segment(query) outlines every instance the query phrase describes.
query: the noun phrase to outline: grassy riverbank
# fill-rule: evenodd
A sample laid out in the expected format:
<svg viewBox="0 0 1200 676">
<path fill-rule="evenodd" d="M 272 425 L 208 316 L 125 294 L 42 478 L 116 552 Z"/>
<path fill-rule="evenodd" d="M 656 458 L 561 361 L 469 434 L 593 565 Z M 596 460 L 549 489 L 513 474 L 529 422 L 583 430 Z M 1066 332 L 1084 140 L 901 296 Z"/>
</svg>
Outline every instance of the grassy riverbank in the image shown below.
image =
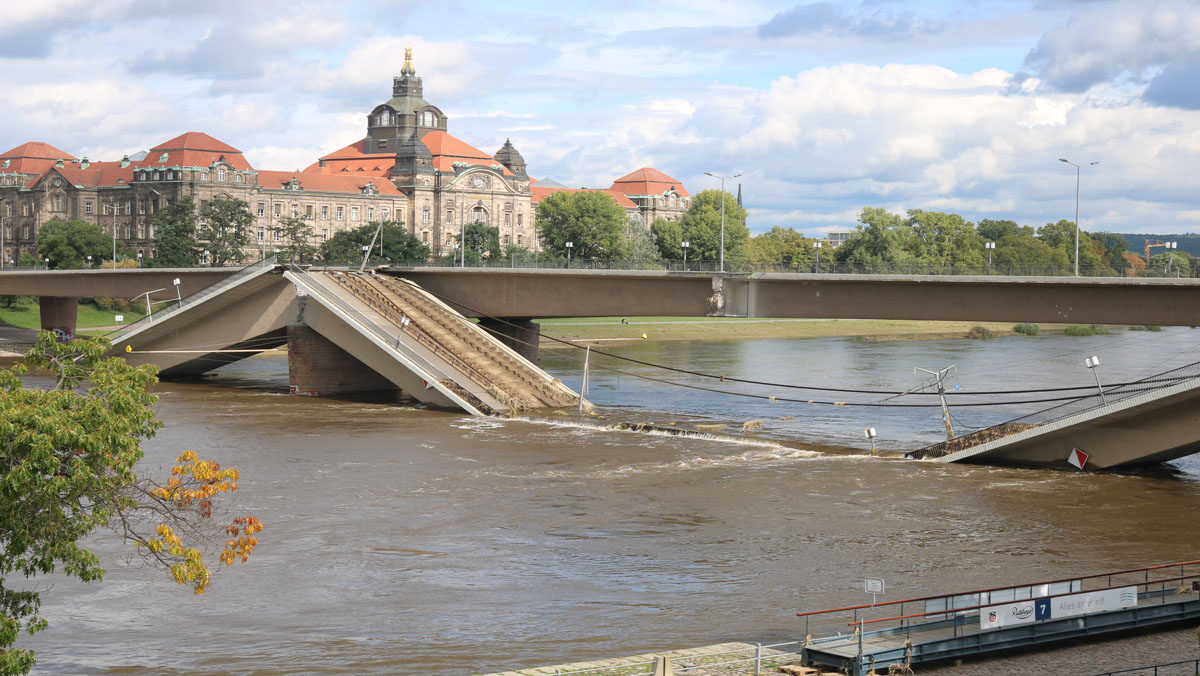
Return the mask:
<svg viewBox="0 0 1200 676">
<path fill-rule="evenodd" d="M 907 340 L 963 338 L 975 327 L 982 326 L 996 336 L 1013 335 L 1013 323 L 994 322 L 896 320 L 749 319 L 724 317 L 683 318 L 679 317 L 636 317 L 624 318 L 628 323 L 623 325 L 621 317 L 598 318 L 546 319 L 539 321 L 541 332 L 546 336 L 574 341 L 607 343 L 625 341 L 648 340 L 715 341 L 778 338 L 852 337 L 867 340 Z M 1041 325 L 1041 333 L 1062 333 L 1065 325 Z M 553 347 L 555 342 L 543 340 L 543 347 Z"/>
<path fill-rule="evenodd" d="M 40 329 L 40 317 L 39 304 L 36 298 L 28 297 L 20 297 L 10 308 L 0 308 L 0 326 L 8 326 L 29 329 Z M 115 316 L 119 314 L 124 316 L 124 324 L 144 317 L 144 310 L 133 309 L 124 311 L 103 310 L 92 304 L 80 304 L 77 319 L 77 329 L 84 329 L 116 325 Z"/>
</svg>

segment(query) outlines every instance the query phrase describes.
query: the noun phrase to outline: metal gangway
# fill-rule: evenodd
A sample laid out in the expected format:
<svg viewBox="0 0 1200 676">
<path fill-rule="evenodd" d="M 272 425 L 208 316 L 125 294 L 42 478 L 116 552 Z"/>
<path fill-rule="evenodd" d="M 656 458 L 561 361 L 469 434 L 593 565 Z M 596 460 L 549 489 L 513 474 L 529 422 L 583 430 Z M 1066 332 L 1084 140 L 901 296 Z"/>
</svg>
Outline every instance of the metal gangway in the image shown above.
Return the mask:
<svg viewBox="0 0 1200 676">
<path fill-rule="evenodd" d="M 878 670 L 1014 650 L 1028 649 L 1047 644 L 1122 632 L 1200 618 L 1200 559 L 1020 585 L 921 597 L 797 613 L 803 618 L 806 640 L 801 655 L 803 663 L 843 670 L 854 676 Z"/>
</svg>

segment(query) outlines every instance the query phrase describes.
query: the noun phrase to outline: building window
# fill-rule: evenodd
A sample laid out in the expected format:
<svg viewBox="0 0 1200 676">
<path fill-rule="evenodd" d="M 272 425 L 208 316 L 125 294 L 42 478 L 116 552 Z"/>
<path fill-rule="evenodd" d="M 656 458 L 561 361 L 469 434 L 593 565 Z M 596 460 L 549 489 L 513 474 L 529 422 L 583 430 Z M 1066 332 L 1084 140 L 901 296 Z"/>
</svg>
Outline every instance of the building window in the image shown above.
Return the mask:
<svg viewBox="0 0 1200 676">
<path fill-rule="evenodd" d="M 265 228 L 260 226 L 258 229 L 258 240 L 260 243 L 264 241 L 265 237 Z"/>
<path fill-rule="evenodd" d="M 290 207 L 290 214 L 292 218 L 296 218 L 298 215 L 298 205 L 292 204 Z"/>
<path fill-rule="evenodd" d="M 386 221 L 388 219 L 389 213 L 389 209 L 387 208 L 382 208 L 381 211 L 381 219 Z"/>
<path fill-rule="evenodd" d="M 422 234 L 422 241 L 425 245 L 429 243 L 429 232 L 427 231 L 423 231 Z"/>
<path fill-rule="evenodd" d="M 428 206 L 424 206 L 422 213 L 422 224 L 428 224 L 430 219 L 430 210 Z"/>
<path fill-rule="evenodd" d="M 505 227 L 511 227 L 511 219 L 512 213 L 506 212 L 504 216 L 504 223 Z"/>
<path fill-rule="evenodd" d="M 305 210 L 305 217 L 308 219 L 312 219 L 314 214 L 314 209 L 313 205 L 306 205 Z"/>
<path fill-rule="evenodd" d="M 359 221 L 359 207 L 351 207 L 351 221 Z"/>
<path fill-rule="evenodd" d="M 328 230 L 326 229 L 322 229 L 321 232 L 321 238 L 322 242 L 327 241 L 328 235 Z"/>
<path fill-rule="evenodd" d="M 209 175 L 207 171 L 203 171 L 200 175 L 200 180 L 203 181 L 208 181 L 209 179 Z"/>
<path fill-rule="evenodd" d="M 93 201 L 85 201 L 85 214 L 93 214 Z"/>
<path fill-rule="evenodd" d="M 367 220 L 369 221 L 374 219 L 374 207 L 368 207 L 367 210 Z"/>
<path fill-rule="evenodd" d="M 132 212 L 132 200 L 127 200 L 124 205 L 124 213 L 129 216 Z"/>
<path fill-rule="evenodd" d="M 517 233 L 516 238 L 517 245 L 518 247 L 522 246 L 522 235 Z"/>
<path fill-rule="evenodd" d="M 344 206 L 336 206 L 336 220 L 344 220 Z"/>
<path fill-rule="evenodd" d="M 280 203 L 273 203 L 273 216 L 277 218 L 281 216 L 282 204 Z"/>
<path fill-rule="evenodd" d="M 504 244 L 505 246 L 509 246 L 511 242 L 511 236 L 506 234 L 504 237 Z"/>
<path fill-rule="evenodd" d="M 258 202 L 257 209 L 257 213 L 258 217 L 265 217 L 265 202 Z"/>
<path fill-rule="evenodd" d="M 56 195 L 53 199 L 53 209 L 56 211 L 63 211 L 64 200 L 62 195 Z"/>
<path fill-rule="evenodd" d="M 329 216 L 329 208 L 326 204 L 321 206 L 320 218 L 323 220 L 328 220 Z"/>
<path fill-rule="evenodd" d="M 103 204 L 102 205 L 102 215 L 108 215 L 109 213 L 109 204 L 105 203 Z"/>
<path fill-rule="evenodd" d="M 517 216 L 517 224 L 518 228 L 523 227 L 523 213 L 518 213 Z"/>
<path fill-rule="evenodd" d="M 225 181 L 225 173 L 226 173 L 224 168 L 218 168 L 216 175 L 218 181 Z"/>
<path fill-rule="evenodd" d="M 235 182 L 240 183 L 244 182 L 244 177 L 241 173 L 237 173 L 236 175 L 235 173 Z"/>
<path fill-rule="evenodd" d="M 387 149 L 387 139 L 380 139 L 378 142 L 378 149 L 382 151 Z"/>
<path fill-rule="evenodd" d="M 207 209 L 208 204 L 208 200 L 203 200 L 203 198 L 200 202 L 200 210 L 202 211 L 206 209 Z"/>
<path fill-rule="evenodd" d="M 138 200 L 138 214 L 145 214 L 146 210 L 146 200 Z"/>
<path fill-rule="evenodd" d="M 453 221 L 453 209 L 447 209 L 445 217 L 445 223 L 450 225 Z"/>
</svg>

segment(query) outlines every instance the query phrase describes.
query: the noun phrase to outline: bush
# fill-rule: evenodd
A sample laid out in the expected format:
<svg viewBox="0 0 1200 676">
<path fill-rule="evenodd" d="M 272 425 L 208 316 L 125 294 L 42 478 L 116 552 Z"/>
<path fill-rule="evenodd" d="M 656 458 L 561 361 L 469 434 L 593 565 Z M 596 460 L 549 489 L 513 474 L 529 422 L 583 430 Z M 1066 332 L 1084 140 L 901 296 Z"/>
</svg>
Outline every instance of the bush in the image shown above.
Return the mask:
<svg viewBox="0 0 1200 676">
<path fill-rule="evenodd" d="M 1103 324 L 1091 324 L 1090 327 L 1094 335 L 1108 335 L 1109 331 L 1108 326 Z"/>
<path fill-rule="evenodd" d="M 1162 330 L 1162 325 L 1144 325 L 1144 330 L 1153 332 L 1157 332 Z"/>
<path fill-rule="evenodd" d="M 991 330 L 983 326 L 975 326 L 968 332 L 967 337 L 971 339 L 980 339 L 984 340 L 993 338 L 994 334 Z"/>
<path fill-rule="evenodd" d="M 1090 336 L 1094 335 L 1094 331 L 1092 325 L 1068 325 L 1064 331 L 1064 335 L 1071 336 Z"/>
<path fill-rule="evenodd" d="M 97 308 L 108 311 L 125 312 L 133 311 L 134 306 L 133 301 L 119 298 L 107 298 L 101 297 L 93 299 Z"/>
<path fill-rule="evenodd" d="M 1040 334 L 1040 325 L 1035 323 L 1019 323 L 1013 326 L 1014 332 L 1024 335 L 1036 335 Z"/>
</svg>

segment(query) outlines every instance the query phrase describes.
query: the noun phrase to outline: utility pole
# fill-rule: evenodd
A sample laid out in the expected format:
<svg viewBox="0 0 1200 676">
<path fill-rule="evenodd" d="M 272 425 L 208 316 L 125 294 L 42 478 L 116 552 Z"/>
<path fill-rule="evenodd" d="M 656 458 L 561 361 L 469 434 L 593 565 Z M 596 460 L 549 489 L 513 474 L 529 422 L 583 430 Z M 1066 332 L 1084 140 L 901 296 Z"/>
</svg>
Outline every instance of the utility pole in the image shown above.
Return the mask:
<svg viewBox="0 0 1200 676">
<path fill-rule="evenodd" d="M 956 368 L 955 364 L 938 371 L 934 371 L 918 368 L 914 368 L 914 372 L 919 371 L 927 373 L 936 377 L 938 392 L 943 414 L 943 421 L 946 429 L 947 441 L 952 440 L 955 436 L 945 395 L 945 390 L 943 380 L 947 373 L 951 370 Z"/>
</svg>

